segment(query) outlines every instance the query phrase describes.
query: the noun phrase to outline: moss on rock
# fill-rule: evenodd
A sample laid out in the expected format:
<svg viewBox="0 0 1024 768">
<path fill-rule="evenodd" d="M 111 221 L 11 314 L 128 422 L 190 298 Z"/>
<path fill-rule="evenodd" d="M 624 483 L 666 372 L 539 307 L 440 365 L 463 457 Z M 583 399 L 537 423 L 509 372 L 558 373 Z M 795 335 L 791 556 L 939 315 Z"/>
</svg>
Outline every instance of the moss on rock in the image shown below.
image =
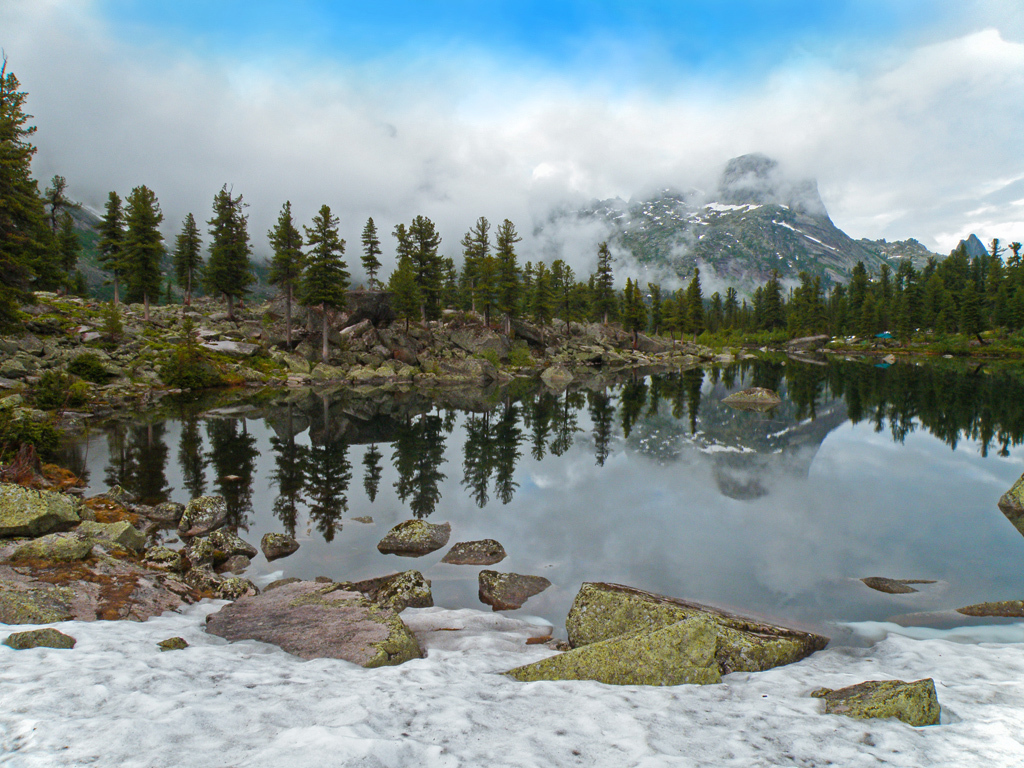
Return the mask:
<svg viewBox="0 0 1024 768">
<path fill-rule="evenodd" d="M 40 647 L 60 649 L 72 649 L 76 643 L 76 639 L 53 628 L 40 629 L 13 633 L 4 640 L 2 644 L 16 650 L 22 650 Z"/>
<path fill-rule="evenodd" d="M 907 683 L 901 680 L 869 681 L 837 690 L 820 690 L 815 693 L 825 701 L 825 713 L 830 714 L 839 714 L 858 719 L 894 717 L 913 726 L 937 725 L 940 717 L 940 708 L 932 678 L 927 678 Z"/>
<path fill-rule="evenodd" d="M 145 546 L 145 536 L 140 532 L 128 521 L 123 521 L 115 523 L 102 523 L 86 521 L 80 524 L 76 530 L 80 536 L 97 540 L 113 542 L 133 551 L 140 552 Z"/>
<path fill-rule="evenodd" d="M 158 646 L 162 652 L 178 650 L 182 650 L 190 646 L 183 638 L 175 636 L 177 637 L 172 637 L 158 643 Z"/>
<path fill-rule="evenodd" d="M 78 524 L 80 520 L 75 501 L 67 495 L 50 491 L 33 490 L 12 484 L 4 483 L 0 485 L 0 537 L 11 537 L 22 536 L 37 537 L 56 530 L 66 530 Z"/>
<path fill-rule="evenodd" d="M 68 587 L 46 587 L 35 589 L 21 590 L 15 589 L 0 583 L 0 623 L 11 625 L 20 624 L 45 624 L 69 620 L 73 618 L 71 607 L 74 596 L 74 590 Z"/>
<path fill-rule="evenodd" d="M 71 532 L 50 534 L 31 541 L 18 547 L 11 556 L 11 561 L 40 560 L 50 562 L 71 562 L 84 559 L 90 555 L 94 543 L 92 539 Z"/>
<path fill-rule="evenodd" d="M 1024 474 L 1014 484 L 998 501 L 998 506 L 1000 510 L 1022 535 L 1024 535 Z"/>
</svg>

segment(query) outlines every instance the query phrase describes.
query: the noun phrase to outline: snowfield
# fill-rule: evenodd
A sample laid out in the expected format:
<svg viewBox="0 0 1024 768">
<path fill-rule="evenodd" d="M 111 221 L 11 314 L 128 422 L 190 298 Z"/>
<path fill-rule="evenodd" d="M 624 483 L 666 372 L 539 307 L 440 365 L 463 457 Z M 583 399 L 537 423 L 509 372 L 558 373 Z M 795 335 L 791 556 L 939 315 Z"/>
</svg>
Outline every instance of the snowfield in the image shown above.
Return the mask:
<svg viewBox="0 0 1024 768">
<path fill-rule="evenodd" d="M 762 673 L 729 675 L 721 685 L 654 688 L 609 686 L 588 682 L 517 683 L 496 673 L 552 654 L 543 646 L 524 644 L 528 637 L 547 634 L 548 627 L 478 610 L 409 609 L 402 616 L 420 639 L 427 658 L 371 671 L 336 660 L 305 661 L 257 641 L 230 644 L 203 631 L 205 617 L 224 603 L 205 601 L 181 614 L 169 614 L 144 622 L 67 622 L 55 626 L 79 640 L 74 650 L 0 648 L 0 766 L 145 766 L 317 768 L 352 765 L 368 767 L 539 766 L 845 766 L 1024 766 L 1024 624 L 937 631 L 866 622 L 838 629 L 875 643 L 869 647 L 838 647 L 817 653 L 803 662 Z M 807 695 L 818 686 L 839 687 L 871 679 L 933 677 L 943 711 L 941 725 L 916 729 L 894 720 L 860 721 L 822 714 L 823 703 Z M 183 651 L 160 652 L 155 643 L 173 636 L 183 636 L 191 645 Z M 0 625 L 0 638 L 33 627 Z"/>
</svg>

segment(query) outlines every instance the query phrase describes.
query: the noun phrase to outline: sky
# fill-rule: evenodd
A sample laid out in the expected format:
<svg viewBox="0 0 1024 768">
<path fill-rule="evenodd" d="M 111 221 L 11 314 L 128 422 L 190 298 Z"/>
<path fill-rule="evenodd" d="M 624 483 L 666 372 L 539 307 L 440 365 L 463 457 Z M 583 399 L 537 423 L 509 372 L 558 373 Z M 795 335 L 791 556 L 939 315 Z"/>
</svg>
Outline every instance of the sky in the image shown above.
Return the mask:
<svg viewBox="0 0 1024 768">
<path fill-rule="evenodd" d="M 796 178 L 815 177 L 833 221 L 854 238 L 916 239 L 944 254 L 969 233 L 1006 242 L 1024 239 L 1024 14 L 1018 0 L 768 0 L 644 2 L 355 2 L 227 0 L 0 0 L 0 46 L 25 90 L 38 132 L 34 172 L 43 184 L 56 172 L 66 177 L 72 197 L 100 211 L 108 193 L 147 184 L 159 198 L 170 238 L 188 212 L 207 220 L 215 193 L 226 184 L 246 199 L 256 257 L 269 255 L 265 234 L 288 199 L 299 221 L 307 223 L 324 203 L 338 216 L 354 263 L 364 222 L 371 215 L 383 233 L 421 213 L 435 220 L 442 235 L 442 251 L 460 261 L 459 239 L 478 217 L 512 220 L 524 236 L 523 259 L 539 254 L 552 232 L 538 233 L 553 210 L 617 196 L 627 200 L 666 187 L 713 192 L 726 160 L 750 152 L 765 152 Z M 562 254 L 582 275 L 594 270 L 596 233 L 577 234 Z M 393 245 L 385 235 L 385 266 L 390 268 Z"/>
</svg>

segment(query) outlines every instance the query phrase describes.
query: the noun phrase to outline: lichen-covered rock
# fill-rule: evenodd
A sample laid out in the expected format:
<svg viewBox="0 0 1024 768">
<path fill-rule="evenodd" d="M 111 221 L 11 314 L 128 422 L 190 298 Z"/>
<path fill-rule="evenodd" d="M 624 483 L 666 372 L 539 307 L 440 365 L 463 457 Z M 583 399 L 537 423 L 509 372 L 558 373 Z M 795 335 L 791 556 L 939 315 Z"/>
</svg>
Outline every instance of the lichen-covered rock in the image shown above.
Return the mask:
<svg viewBox="0 0 1024 768">
<path fill-rule="evenodd" d="M 46 585 L 28 589 L 18 589 L 12 584 L 0 583 L 0 623 L 11 625 L 20 624 L 44 624 L 70 620 L 74 618 L 71 607 L 74 599 L 74 592 L 71 588 Z"/>
<path fill-rule="evenodd" d="M 516 610 L 531 597 L 542 592 L 552 585 L 547 578 L 511 573 L 502 573 L 490 570 L 481 570 L 478 575 L 478 593 L 480 601 L 491 606 L 493 610 Z"/>
<path fill-rule="evenodd" d="M 155 522 L 161 523 L 172 527 L 177 526 L 181 519 L 185 509 L 185 505 L 175 502 L 163 502 L 154 506 L 146 507 L 139 505 L 133 505 L 131 509 L 139 515 Z"/>
<path fill-rule="evenodd" d="M 216 548 L 209 538 L 204 536 L 197 536 L 189 541 L 185 547 L 183 553 L 192 568 L 195 568 L 214 565 L 217 557 L 217 552 Z"/>
<path fill-rule="evenodd" d="M 794 662 L 824 648 L 829 641 L 827 637 L 763 622 L 753 618 L 734 615 L 703 605 L 651 593 L 622 585 L 584 582 L 574 601 L 566 621 L 569 643 L 575 648 L 619 636 L 657 629 L 697 615 L 708 616 L 718 627 L 716 656 L 722 675 L 739 671 L 755 672 Z"/>
<path fill-rule="evenodd" d="M 1008 600 L 979 603 L 956 609 L 961 614 L 972 616 L 978 616 L 1024 618 L 1024 600 Z"/>
<path fill-rule="evenodd" d="M 182 554 L 174 550 L 164 546 L 156 546 L 146 550 L 143 560 L 143 564 L 148 567 L 156 570 L 177 572 L 186 570 L 187 562 Z"/>
<path fill-rule="evenodd" d="M 222 580 L 215 590 L 216 594 L 220 599 L 231 600 L 236 600 L 244 596 L 255 596 L 259 594 L 259 589 L 252 581 L 239 577 L 230 577 Z"/>
<path fill-rule="evenodd" d="M 1022 535 L 1024 535 L 1024 474 L 1014 484 L 998 501 L 998 506 L 1000 510 Z"/>
<path fill-rule="evenodd" d="M 66 532 L 50 534 L 30 541 L 17 548 L 10 557 L 11 561 L 38 560 L 53 562 L 71 562 L 84 559 L 90 555 L 94 543 L 91 539 L 79 536 L 76 532 Z"/>
<path fill-rule="evenodd" d="M 859 719 L 894 717 L 912 726 L 923 726 L 939 724 L 940 708 L 932 678 L 927 678 L 907 683 L 899 680 L 869 681 L 836 690 L 820 689 L 812 694 L 825 700 L 825 713 L 830 714 L 840 714 Z"/>
<path fill-rule="evenodd" d="M 13 633 L 4 640 L 2 644 L 16 650 L 21 650 L 42 647 L 61 649 L 72 649 L 76 643 L 76 639 L 53 628 L 45 628 Z"/>
<path fill-rule="evenodd" d="M 358 593 L 342 589 L 337 585 L 303 581 L 283 585 L 256 597 L 243 597 L 207 618 L 207 632 L 232 641 L 251 639 L 274 644 L 301 658 L 335 658 L 347 660 L 365 667 L 375 667 L 398 664 L 421 655 L 417 640 L 394 612 L 376 605 Z"/>
<path fill-rule="evenodd" d="M 299 549 L 299 543 L 292 537 L 282 533 L 271 532 L 264 535 L 261 540 L 260 548 L 268 561 L 278 559 L 292 554 Z"/>
<path fill-rule="evenodd" d="M 421 520 L 415 519 L 405 521 L 394 526 L 377 545 L 379 551 L 386 554 L 395 554 L 400 556 L 417 557 L 428 554 L 446 545 L 450 536 L 451 528 L 449 523 L 434 524 Z"/>
<path fill-rule="evenodd" d="M 160 642 L 157 644 L 161 651 L 162 652 L 178 650 L 182 650 L 190 646 L 183 638 L 175 636 Z"/>
<path fill-rule="evenodd" d="M 342 582 L 338 585 L 344 589 L 358 592 L 379 605 L 400 613 L 408 607 L 419 608 L 434 607 L 430 581 L 424 578 L 417 569 L 403 572 L 365 580 L 358 582 Z"/>
<path fill-rule="evenodd" d="M 653 631 L 618 637 L 587 645 L 538 662 L 511 670 L 505 674 L 523 682 L 542 680 L 589 680 L 618 685 L 654 685 L 713 684 L 722 681 L 716 657 L 717 627 L 710 618 L 698 615 Z"/>
<path fill-rule="evenodd" d="M 117 503 L 125 507 L 127 507 L 138 501 L 138 497 L 134 494 L 128 491 L 119 485 L 116 485 L 104 493 L 98 494 L 96 498 L 106 499 Z"/>
<path fill-rule="evenodd" d="M 183 537 L 193 537 L 209 533 L 223 526 L 227 521 L 228 513 L 225 499 L 221 496 L 203 496 L 190 501 L 186 507 L 178 524 L 178 533 Z"/>
<path fill-rule="evenodd" d="M 502 561 L 507 555 L 506 551 L 498 541 L 491 539 L 456 543 L 442 559 L 443 563 L 463 565 L 491 565 Z"/>
<path fill-rule="evenodd" d="M 1 483 L 0 488 L 0 537 L 37 537 L 53 531 L 67 530 L 78 524 L 80 519 L 75 501 L 69 496 L 61 493 L 28 489 L 15 484 Z"/>
<path fill-rule="evenodd" d="M 244 555 L 234 555 L 216 566 L 216 570 L 221 573 L 228 572 L 238 574 L 243 572 L 251 566 L 251 559 Z"/>
<path fill-rule="evenodd" d="M 210 533 L 207 538 L 216 550 L 216 565 L 236 555 L 243 555 L 250 558 L 254 557 L 258 554 L 258 550 L 231 531 L 224 529 L 219 529 Z"/>
<path fill-rule="evenodd" d="M 915 593 L 920 591 L 909 585 L 920 584 L 931 584 L 936 583 L 932 580 L 918 580 L 912 579 L 902 580 L 883 577 L 865 577 L 860 580 L 867 586 L 877 591 L 892 594 L 904 594 Z"/>
<path fill-rule="evenodd" d="M 142 551 L 146 541 L 145 536 L 126 520 L 116 523 L 102 523 L 86 521 L 80 524 L 76 530 L 77 535 L 91 539 L 113 542 L 121 546 L 136 552 Z"/>
<path fill-rule="evenodd" d="M 724 398 L 721 402 L 738 410 L 766 411 L 776 407 L 782 402 L 779 395 L 771 390 L 759 387 L 755 387 L 734 393 Z"/>
</svg>

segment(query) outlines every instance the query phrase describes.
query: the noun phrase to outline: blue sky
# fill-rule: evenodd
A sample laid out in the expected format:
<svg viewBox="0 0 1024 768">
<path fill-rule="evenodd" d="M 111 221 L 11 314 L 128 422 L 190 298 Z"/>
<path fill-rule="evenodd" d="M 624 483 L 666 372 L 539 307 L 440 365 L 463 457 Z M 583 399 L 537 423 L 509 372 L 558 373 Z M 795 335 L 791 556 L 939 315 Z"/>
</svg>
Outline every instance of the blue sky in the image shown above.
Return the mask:
<svg viewBox="0 0 1024 768">
<path fill-rule="evenodd" d="M 220 185 L 230 183 L 250 204 L 251 229 L 264 233 L 287 198 L 300 218 L 309 217 L 325 202 L 340 216 L 345 236 L 353 243 L 368 215 L 387 229 L 420 213 L 435 219 L 447 244 L 456 242 L 478 216 L 512 219 L 525 234 L 524 258 L 535 258 L 554 244 L 580 274 L 589 271 L 602 232 L 541 230 L 552 209 L 618 196 L 627 199 L 664 187 L 712 191 L 727 160 L 750 151 L 767 153 L 795 178 L 815 178 L 833 221 L 855 238 L 916 239 L 942 253 L 973 232 L 983 239 L 1024 239 L 1024 17 L 1019 0 L 920 0 L 633 2 L 390 2 L 386 3 L 92 0 L 3 0 L 0 4 L 0 44 L 27 92 L 38 127 L 37 177 L 63 174 L 76 198 L 99 208 L 112 188 L 124 194 L 143 182 L 156 191 L 171 235 L 189 211 L 202 218 Z"/>
</svg>

